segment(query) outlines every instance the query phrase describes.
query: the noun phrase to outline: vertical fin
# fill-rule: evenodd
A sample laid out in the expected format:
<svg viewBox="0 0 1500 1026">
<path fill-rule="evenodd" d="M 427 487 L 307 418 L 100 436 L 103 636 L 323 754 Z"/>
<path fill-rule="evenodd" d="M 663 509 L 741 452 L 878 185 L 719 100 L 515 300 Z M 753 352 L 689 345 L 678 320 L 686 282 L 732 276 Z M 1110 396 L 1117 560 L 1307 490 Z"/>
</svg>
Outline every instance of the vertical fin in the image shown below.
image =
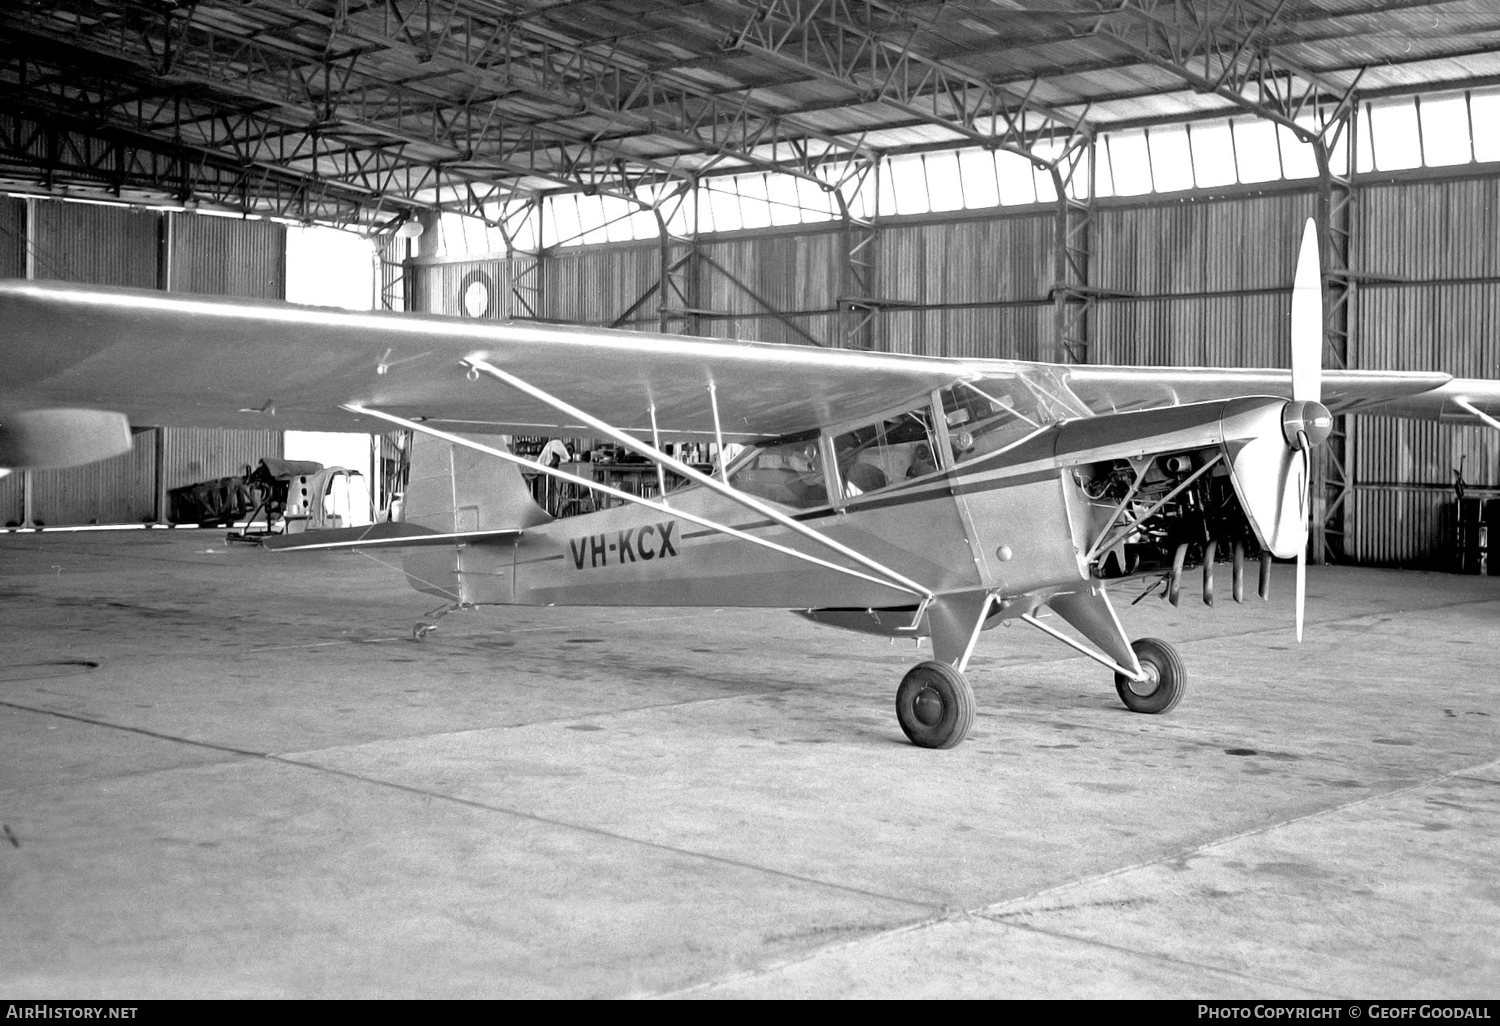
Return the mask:
<svg viewBox="0 0 1500 1026">
<path fill-rule="evenodd" d="M 403 503 L 404 521 L 441 532 L 522 530 L 554 519 L 537 505 L 518 466 L 419 432 L 413 436 L 408 482 Z M 455 602 L 473 602 L 464 581 L 464 545 L 406 550 L 402 564 L 410 585 L 417 590 Z M 474 436 L 476 440 L 499 449 L 506 447 L 508 439 L 492 436 Z"/>
</svg>

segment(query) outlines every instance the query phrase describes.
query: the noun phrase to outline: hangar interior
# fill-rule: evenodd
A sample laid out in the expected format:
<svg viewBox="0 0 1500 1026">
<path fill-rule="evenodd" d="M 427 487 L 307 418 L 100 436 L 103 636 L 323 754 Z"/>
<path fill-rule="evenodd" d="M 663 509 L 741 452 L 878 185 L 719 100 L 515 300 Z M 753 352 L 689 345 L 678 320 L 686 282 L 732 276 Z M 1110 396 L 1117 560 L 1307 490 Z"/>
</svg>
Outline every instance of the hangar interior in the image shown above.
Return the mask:
<svg viewBox="0 0 1500 1026">
<path fill-rule="evenodd" d="M 982 660 L 997 686 L 973 744 L 944 761 L 894 747 L 883 727 L 894 654 L 762 613 L 478 612 L 411 652 L 399 573 L 378 561 L 319 556 L 288 573 L 198 532 L 50 535 L 29 528 L 166 523 L 169 491 L 286 454 L 282 431 L 136 427 L 132 453 L 94 465 L 0 477 L 7 600 L 3 876 L 22 926 L 0 941 L 0 990 L 35 996 L 1484 996 L 1500 967 L 1500 899 L 1484 868 L 1497 826 L 1494 670 L 1500 571 L 1500 431 L 1388 417 L 1342 417 L 1317 466 L 1312 549 L 1315 644 L 1293 649 L 1285 593 L 1237 619 L 1138 606 L 1151 628 L 1183 637 L 1213 683 L 1167 725 L 1124 723 L 1072 684 L 1091 672 L 1028 640 Z M 0 276 L 331 304 L 332 277 L 287 268 L 308 226 L 349 233 L 371 308 L 916 354 L 1132 365 L 1285 367 L 1296 244 L 1308 217 L 1321 237 L 1325 366 L 1500 377 L 1500 11 L 1484 0 L 726 0 L 15 0 L 0 11 Z"/>
</svg>

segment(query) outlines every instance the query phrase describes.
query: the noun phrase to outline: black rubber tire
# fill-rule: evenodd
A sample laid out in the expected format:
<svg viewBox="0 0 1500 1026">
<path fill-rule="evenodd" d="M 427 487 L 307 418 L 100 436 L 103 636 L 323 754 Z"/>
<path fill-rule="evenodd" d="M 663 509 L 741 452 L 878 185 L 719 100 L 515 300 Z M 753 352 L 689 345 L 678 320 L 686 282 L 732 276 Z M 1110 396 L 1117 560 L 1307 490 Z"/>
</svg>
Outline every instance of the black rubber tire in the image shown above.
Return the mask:
<svg viewBox="0 0 1500 1026">
<path fill-rule="evenodd" d="M 1182 700 L 1187 690 L 1187 675 L 1183 662 L 1175 649 L 1165 642 L 1154 638 L 1143 638 L 1134 642 L 1132 647 L 1142 668 L 1152 678 L 1145 682 L 1133 682 L 1121 674 L 1115 674 L 1115 685 L 1122 702 L 1131 710 L 1138 713 L 1157 714 L 1168 712 Z"/>
<path fill-rule="evenodd" d="M 897 718 L 904 733 L 917 746 L 935 749 L 953 748 L 964 740 L 972 727 L 976 711 L 976 702 L 973 689 L 963 674 L 947 663 L 928 661 L 915 665 L 903 678 L 896 697 Z"/>
</svg>

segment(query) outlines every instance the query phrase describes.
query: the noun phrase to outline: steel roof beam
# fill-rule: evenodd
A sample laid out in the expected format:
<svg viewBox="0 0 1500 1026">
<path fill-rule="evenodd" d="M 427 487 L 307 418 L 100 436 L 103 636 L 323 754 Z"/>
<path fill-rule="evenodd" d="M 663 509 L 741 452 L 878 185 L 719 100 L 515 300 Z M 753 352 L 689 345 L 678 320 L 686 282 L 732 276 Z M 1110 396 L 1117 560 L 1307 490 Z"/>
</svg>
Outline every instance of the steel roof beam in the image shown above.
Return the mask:
<svg viewBox="0 0 1500 1026">
<path fill-rule="evenodd" d="M 313 9 L 310 0 L 292 0 L 302 20 L 372 44 L 382 44 L 417 61 L 458 74 L 477 75 L 504 85 L 514 94 L 570 109 L 565 116 L 593 115 L 645 129 L 647 133 L 684 143 L 709 158 L 707 164 L 665 171 L 683 177 L 699 173 L 726 156 L 763 169 L 796 174 L 826 186 L 816 172 L 821 165 L 847 160 L 851 154 L 874 156 L 859 143 L 825 133 L 799 122 L 794 114 L 760 103 L 749 88 L 722 95 L 647 67 L 614 50 L 602 54 L 559 33 L 526 26 L 526 11 L 511 17 L 482 18 L 461 9 L 455 0 L 418 0 L 403 11 L 391 0 L 380 0 L 337 20 Z M 640 163 L 645 159 L 622 151 L 619 158 Z M 250 0 L 263 8 L 281 10 L 283 6 Z M 378 31 L 369 14 L 381 14 Z M 758 152 L 769 146 L 770 158 Z"/>
<path fill-rule="evenodd" d="M 382 149 L 368 137 L 386 140 L 386 146 L 404 144 L 441 148 L 441 154 L 407 154 L 404 161 L 415 166 L 460 168 L 458 176 L 492 180 L 496 173 L 518 177 L 538 177 L 568 187 L 615 194 L 626 201 L 637 202 L 634 191 L 639 183 L 673 175 L 674 168 L 656 165 L 648 158 L 629 158 L 618 150 L 601 157 L 601 146 L 590 142 L 563 142 L 534 125 L 500 121 L 497 115 L 504 97 L 490 97 L 477 127 L 473 116 L 477 105 L 455 108 L 425 93 L 418 104 L 384 81 L 378 87 L 356 79 L 352 60 L 344 66 L 297 64 L 287 52 L 238 38 L 197 29 L 178 33 L 171 54 L 172 80 L 183 85 L 207 85 L 279 110 L 288 135 L 302 134 L 305 143 L 340 135 L 348 145 Z M 87 47 L 98 44 L 87 37 L 51 33 L 34 19 L 24 27 L 56 42 Z M 501 138 L 500 160 L 475 149 L 476 135 Z M 110 55 L 149 61 L 155 47 L 137 48 Z M 646 169 L 621 187 L 621 160 Z M 123 49 L 132 36 L 122 30 L 114 40 Z M 58 81 L 77 84 L 65 75 Z M 192 63 L 193 74 L 182 70 Z"/>
<path fill-rule="evenodd" d="M 118 197 L 137 191 L 161 197 L 164 202 L 196 202 L 227 211 L 342 224 L 366 224 L 378 218 L 383 204 L 379 197 L 349 194 L 335 183 L 314 183 L 266 168 L 229 164 L 186 147 L 171 149 L 154 140 L 143 146 L 127 134 L 106 128 L 101 134 L 94 126 L 65 126 L 49 111 L 44 122 L 14 108 L 0 116 L 0 176 L 18 172 L 47 192 L 77 189 Z"/>
<path fill-rule="evenodd" d="M 1185 0 L 1098 0 L 1103 10 L 1093 32 L 1118 41 L 1153 65 L 1173 73 L 1198 90 L 1219 96 L 1240 108 L 1287 128 L 1305 142 L 1323 141 L 1331 144 L 1344 123 L 1342 113 L 1351 103 L 1360 74 L 1345 88 L 1278 57 L 1273 50 L 1276 32 L 1287 24 L 1284 12 L 1288 0 L 1227 0 L 1215 5 L 1204 5 Z"/>
<path fill-rule="evenodd" d="M 1059 142 L 1065 152 L 1080 144 L 1091 129 L 1085 119 L 1059 113 L 1036 101 L 1028 89 L 1019 93 L 996 86 L 966 69 L 916 53 L 912 44 L 918 28 L 911 25 L 901 43 L 885 36 L 871 20 L 885 13 L 884 6 L 866 0 L 764 0 L 735 36 L 737 46 L 856 90 L 860 102 L 879 103 L 956 132 L 981 146 L 1018 153 L 1042 168 L 1053 168 L 1060 156 L 1040 152 L 1044 142 Z"/>
</svg>

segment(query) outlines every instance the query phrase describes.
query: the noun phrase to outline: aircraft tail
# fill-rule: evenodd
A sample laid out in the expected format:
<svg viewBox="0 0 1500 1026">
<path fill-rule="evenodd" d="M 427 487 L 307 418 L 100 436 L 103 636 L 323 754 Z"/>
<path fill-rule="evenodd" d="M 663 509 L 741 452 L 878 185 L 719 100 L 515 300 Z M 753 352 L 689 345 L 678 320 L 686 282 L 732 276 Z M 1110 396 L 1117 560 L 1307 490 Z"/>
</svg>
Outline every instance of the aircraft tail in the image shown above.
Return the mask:
<svg viewBox="0 0 1500 1026">
<path fill-rule="evenodd" d="M 456 444 L 419 433 L 413 437 L 409 474 L 403 505 L 405 523 L 444 535 L 473 536 L 511 536 L 554 519 L 537 505 L 518 466 Z M 412 588 L 459 603 L 475 601 L 473 590 L 465 583 L 465 543 L 457 537 L 451 547 L 440 546 L 406 549 L 402 567 Z M 506 449 L 503 438 L 466 435 L 493 448 Z"/>
</svg>

